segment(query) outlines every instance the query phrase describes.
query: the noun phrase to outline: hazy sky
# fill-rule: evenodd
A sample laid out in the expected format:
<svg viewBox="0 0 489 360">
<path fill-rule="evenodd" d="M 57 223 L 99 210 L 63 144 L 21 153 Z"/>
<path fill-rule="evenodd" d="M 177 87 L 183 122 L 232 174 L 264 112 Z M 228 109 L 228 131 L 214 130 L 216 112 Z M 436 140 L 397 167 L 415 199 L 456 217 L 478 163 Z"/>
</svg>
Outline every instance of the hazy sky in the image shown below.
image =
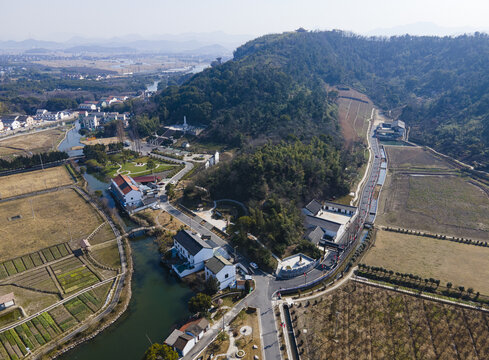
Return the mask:
<svg viewBox="0 0 489 360">
<path fill-rule="evenodd" d="M 65 40 L 74 35 L 107 38 L 120 35 L 137 34 L 148 36 L 159 34 L 175 34 L 179 33 L 223 31 L 232 34 L 248 34 L 255 35 L 292 30 L 301 26 L 307 29 L 330 29 L 335 28 L 364 33 L 377 28 L 386 28 L 418 22 L 432 22 L 445 27 L 460 27 L 478 29 L 489 29 L 489 0 L 284 0 L 83 0 L 0 0 L 0 40 L 21 40 L 27 38 Z"/>
</svg>

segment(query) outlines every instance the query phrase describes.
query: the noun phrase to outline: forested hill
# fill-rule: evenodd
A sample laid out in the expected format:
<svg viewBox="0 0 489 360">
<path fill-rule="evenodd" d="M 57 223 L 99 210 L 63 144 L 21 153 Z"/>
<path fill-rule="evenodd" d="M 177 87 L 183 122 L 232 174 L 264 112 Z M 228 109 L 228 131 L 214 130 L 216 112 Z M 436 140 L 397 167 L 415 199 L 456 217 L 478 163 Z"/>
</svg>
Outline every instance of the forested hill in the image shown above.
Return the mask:
<svg viewBox="0 0 489 360">
<path fill-rule="evenodd" d="M 368 95 L 380 106 L 386 109 L 402 107 L 401 118 L 412 127 L 411 140 L 432 146 L 441 151 L 470 162 L 480 162 L 487 167 L 489 163 L 489 36 L 485 34 L 466 35 L 457 37 L 420 37 L 406 36 L 386 38 L 367 38 L 337 31 L 327 32 L 298 32 L 265 36 L 249 42 L 236 50 L 235 59 L 239 61 L 248 57 L 271 56 L 274 62 L 280 65 L 286 73 L 313 81 L 318 77 L 330 84 L 347 84 Z"/>
<path fill-rule="evenodd" d="M 158 115 L 162 123 L 180 122 L 184 114 L 192 121 L 209 125 L 209 136 L 221 141 L 240 143 L 247 138 L 282 136 L 292 132 L 300 137 L 316 132 L 332 134 L 336 139 L 337 131 L 334 109 L 330 101 L 321 101 L 332 95 L 325 92 L 323 84 L 346 84 L 366 93 L 380 106 L 387 109 L 403 107 L 402 118 L 412 127 L 411 139 L 434 147 L 439 150 L 467 161 L 489 163 L 489 36 L 482 34 L 454 37 L 418 37 L 406 36 L 387 38 L 368 38 L 338 31 L 325 32 L 293 32 L 263 36 L 247 43 L 236 50 L 233 60 L 198 74 L 181 87 L 169 87 L 155 99 L 159 107 Z"/>
</svg>

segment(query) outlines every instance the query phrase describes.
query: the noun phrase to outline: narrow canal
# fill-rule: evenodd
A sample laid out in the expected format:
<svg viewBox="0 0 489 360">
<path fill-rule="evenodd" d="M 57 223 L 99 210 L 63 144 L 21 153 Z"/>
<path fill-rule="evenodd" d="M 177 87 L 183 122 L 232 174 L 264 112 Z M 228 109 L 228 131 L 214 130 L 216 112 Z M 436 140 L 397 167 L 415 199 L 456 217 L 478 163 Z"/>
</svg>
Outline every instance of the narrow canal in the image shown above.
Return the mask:
<svg viewBox="0 0 489 360">
<path fill-rule="evenodd" d="M 191 289 L 176 281 L 167 269 L 160 266 L 158 249 L 152 237 L 141 237 L 130 241 L 134 266 L 134 271 L 132 279 L 132 296 L 128 309 L 119 320 L 93 339 L 60 356 L 59 359 L 68 360 L 92 360 L 107 359 L 136 360 L 141 359 L 150 342 L 162 342 L 169 333 L 172 326 L 177 322 L 186 319 L 189 315 L 186 304 L 192 295 Z M 107 191 L 108 184 L 100 181 L 91 175 L 84 174 L 91 190 L 102 190 L 109 201 L 109 206 L 114 206 L 113 201 Z M 133 224 L 125 223 L 129 228 Z"/>
</svg>

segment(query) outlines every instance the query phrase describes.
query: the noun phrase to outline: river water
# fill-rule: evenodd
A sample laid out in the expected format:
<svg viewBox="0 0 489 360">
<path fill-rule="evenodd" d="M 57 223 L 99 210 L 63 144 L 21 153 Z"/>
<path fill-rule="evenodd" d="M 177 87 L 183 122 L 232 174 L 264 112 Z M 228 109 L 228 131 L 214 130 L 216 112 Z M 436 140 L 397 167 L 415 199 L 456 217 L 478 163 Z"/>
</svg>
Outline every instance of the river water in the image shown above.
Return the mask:
<svg viewBox="0 0 489 360">
<path fill-rule="evenodd" d="M 76 156 L 83 155 L 83 150 L 71 150 L 72 147 L 78 146 L 82 147 L 85 145 L 79 142 L 82 136 L 79 134 L 80 124 L 77 120 L 73 129 L 69 130 L 65 138 L 58 146 L 58 150 L 67 152 L 69 156 Z"/>
<path fill-rule="evenodd" d="M 158 249 L 152 237 L 143 236 L 130 241 L 134 267 L 132 282 L 132 296 L 128 309 L 118 321 L 93 339 L 62 355 L 59 359 L 68 360 L 108 360 L 112 359 L 123 360 L 140 360 L 151 341 L 162 343 L 175 323 L 186 319 L 189 315 L 186 304 L 192 295 L 192 290 L 180 283 L 170 274 L 168 270 L 160 265 Z M 107 191 L 108 184 L 100 181 L 91 175 L 84 174 L 91 190 L 102 190 L 109 200 L 109 206 L 115 206 Z"/>
</svg>

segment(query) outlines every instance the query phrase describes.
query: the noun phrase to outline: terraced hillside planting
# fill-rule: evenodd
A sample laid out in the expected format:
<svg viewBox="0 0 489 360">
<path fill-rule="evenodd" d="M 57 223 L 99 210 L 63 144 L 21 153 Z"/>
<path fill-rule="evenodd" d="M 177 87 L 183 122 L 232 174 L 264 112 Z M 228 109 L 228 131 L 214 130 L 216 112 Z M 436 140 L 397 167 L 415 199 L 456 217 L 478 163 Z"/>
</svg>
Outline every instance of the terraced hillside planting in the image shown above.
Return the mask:
<svg viewBox="0 0 489 360">
<path fill-rule="evenodd" d="M 96 210 L 72 189 L 67 189 L 49 193 L 43 194 L 26 198 L 9 201 L 0 204 L 0 236 L 2 240 L 0 244 L 0 262 L 37 251 L 42 248 L 46 248 L 53 245 L 63 243 L 72 238 L 77 242 L 88 235 L 103 222 Z"/>
<path fill-rule="evenodd" d="M 357 141 L 365 141 L 368 128 L 368 120 L 370 117 L 372 112 L 373 106 L 369 99 L 364 95 L 353 90 L 348 91 L 339 91 L 338 106 L 338 118 L 342 131 L 346 146 L 350 146 Z M 364 100 L 360 101 L 354 99 Z M 367 103 L 363 102 L 363 101 L 367 101 Z"/>
<path fill-rule="evenodd" d="M 489 315 L 477 310 L 473 310 L 426 300 L 412 296 L 353 282 L 349 282 L 346 286 L 314 300 L 304 301 L 292 307 L 291 312 L 294 329 L 302 358 L 319 360 L 324 359 L 485 359 L 489 357 Z"/>
<path fill-rule="evenodd" d="M 2 199 L 29 193 L 58 187 L 73 184 L 73 180 L 69 174 L 65 166 L 58 166 L 56 167 L 48 168 L 43 170 L 35 171 L 0 177 L 0 196 Z"/>
</svg>

